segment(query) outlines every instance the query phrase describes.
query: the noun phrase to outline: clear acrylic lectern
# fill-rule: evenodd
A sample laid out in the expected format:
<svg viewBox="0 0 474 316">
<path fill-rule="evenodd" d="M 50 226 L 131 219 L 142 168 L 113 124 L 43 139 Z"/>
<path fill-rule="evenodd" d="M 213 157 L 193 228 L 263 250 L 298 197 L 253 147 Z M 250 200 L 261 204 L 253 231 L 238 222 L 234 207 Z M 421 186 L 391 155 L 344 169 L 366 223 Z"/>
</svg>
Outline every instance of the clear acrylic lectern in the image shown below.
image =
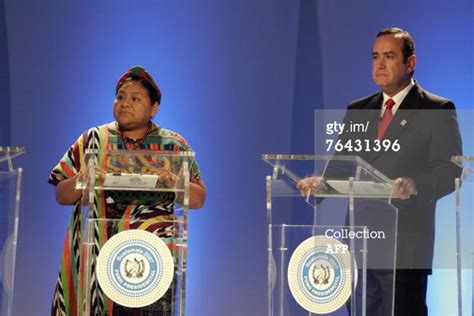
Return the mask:
<svg viewBox="0 0 474 316">
<path fill-rule="evenodd" d="M 458 315 L 473 315 L 474 309 L 474 294 L 473 290 L 474 284 L 474 275 L 473 271 L 474 263 L 474 218 L 473 214 L 474 206 L 474 156 L 457 156 L 452 158 L 453 162 L 463 169 L 461 177 L 455 180 L 456 239 L 457 285 L 458 309 Z"/>
<path fill-rule="evenodd" d="M 14 157 L 24 153 L 25 149 L 21 147 L 4 147 L 0 146 L 0 208 L 1 212 L 0 219 L 0 279 L 2 285 L 0 289 L 0 315 L 12 315 L 15 265 L 18 228 L 20 195 L 20 191 L 22 172 L 22 168 L 14 169 L 12 161 Z"/>
<path fill-rule="evenodd" d="M 372 284 L 366 273 L 384 273 L 389 284 L 385 299 L 390 301 L 384 315 L 393 315 L 394 291 L 394 277 L 396 258 L 398 211 L 391 203 L 393 188 L 392 181 L 357 156 L 285 155 L 263 155 L 263 160 L 272 165 L 272 173 L 266 180 L 268 231 L 268 316 L 329 315 L 366 315 L 366 306 L 371 303 L 367 290 Z M 316 189 L 312 191 L 300 185 L 310 180 L 317 184 Z"/>
<path fill-rule="evenodd" d="M 82 256 L 81 260 L 80 279 L 81 288 L 78 300 L 79 315 L 96 315 L 96 301 L 101 300 L 103 308 L 99 314 L 110 315 L 113 311 L 114 315 L 127 314 L 139 310 L 161 315 L 184 315 L 187 241 L 187 215 L 188 211 L 190 171 L 194 158 L 194 152 L 173 152 L 110 150 L 104 154 L 88 150 L 85 157 L 86 165 L 82 167 L 82 176 L 78 179 L 76 187 L 83 190 L 81 205 L 83 223 L 81 237 Z M 173 207 L 173 201 L 180 204 L 181 208 Z"/>
</svg>

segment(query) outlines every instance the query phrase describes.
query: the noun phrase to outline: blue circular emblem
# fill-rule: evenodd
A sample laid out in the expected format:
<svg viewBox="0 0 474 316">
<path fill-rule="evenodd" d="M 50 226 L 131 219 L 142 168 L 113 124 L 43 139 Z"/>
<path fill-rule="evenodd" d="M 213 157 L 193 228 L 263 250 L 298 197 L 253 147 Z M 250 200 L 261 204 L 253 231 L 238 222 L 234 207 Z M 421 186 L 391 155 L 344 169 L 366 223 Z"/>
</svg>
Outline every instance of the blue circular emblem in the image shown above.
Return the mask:
<svg viewBox="0 0 474 316">
<path fill-rule="evenodd" d="M 174 270 L 173 258 L 167 246 L 160 238 L 149 232 L 141 230 L 128 230 L 115 235 L 106 242 L 100 251 L 97 261 L 97 277 L 100 285 L 105 294 L 115 302 L 128 307 L 141 307 L 149 305 L 153 303 L 163 296 L 170 285 L 173 278 Z"/>
<path fill-rule="evenodd" d="M 341 241 L 323 236 L 314 236 L 302 242 L 295 250 L 290 260 L 288 267 L 288 283 L 293 296 L 300 306 L 313 313 L 320 314 L 326 314 L 335 311 L 345 304 L 351 293 L 351 254 L 347 251 L 338 253 L 333 251 L 328 251 L 328 249 L 342 249 L 334 246 L 337 245 L 342 245 Z M 357 282 L 357 267 L 354 265 L 355 279 Z"/>
</svg>

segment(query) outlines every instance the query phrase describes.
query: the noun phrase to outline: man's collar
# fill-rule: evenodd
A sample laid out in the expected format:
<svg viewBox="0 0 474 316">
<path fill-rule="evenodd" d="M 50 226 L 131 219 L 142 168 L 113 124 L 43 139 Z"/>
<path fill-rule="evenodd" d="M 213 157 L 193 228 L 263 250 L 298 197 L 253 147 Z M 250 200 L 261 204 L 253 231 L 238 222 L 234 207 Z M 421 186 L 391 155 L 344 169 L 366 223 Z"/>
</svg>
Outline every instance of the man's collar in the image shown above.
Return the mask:
<svg viewBox="0 0 474 316">
<path fill-rule="evenodd" d="M 389 98 L 393 99 L 395 102 L 395 106 L 397 107 L 402 103 L 404 99 L 407 95 L 411 89 L 415 84 L 415 82 L 413 78 L 411 78 L 409 83 L 407 86 L 392 97 L 388 96 L 387 94 L 383 92 L 383 104 L 382 102 L 383 106 Z"/>
</svg>

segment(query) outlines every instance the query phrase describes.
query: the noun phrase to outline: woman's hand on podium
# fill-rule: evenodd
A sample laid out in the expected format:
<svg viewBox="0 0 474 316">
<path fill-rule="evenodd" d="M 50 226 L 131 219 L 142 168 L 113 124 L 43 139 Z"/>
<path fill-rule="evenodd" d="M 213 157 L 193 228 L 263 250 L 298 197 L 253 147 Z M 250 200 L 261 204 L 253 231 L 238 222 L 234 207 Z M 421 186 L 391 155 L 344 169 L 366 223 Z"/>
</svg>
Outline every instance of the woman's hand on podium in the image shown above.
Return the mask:
<svg viewBox="0 0 474 316">
<path fill-rule="evenodd" d="M 156 168 L 151 171 L 150 174 L 158 175 L 158 179 L 156 187 L 159 188 L 178 188 L 184 185 L 184 180 L 182 176 L 179 176 L 170 171 L 169 169 L 165 168 Z"/>
<path fill-rule="evenodd" d="M 72 177 L 59 182 L 56 186 L 56 199 L 59 204 L 64 205 L 72 205 L 76 203 L 82 196 L 82 189 L 76 187 L 76 182 L 78 178 L 81 179 L 82 173 L 80 172 Z"/>
<path fill-rule="evenodd" d="M 103 185 L 105 180 L 106 175 L 106 171 L 100 168 L 96 167 L 95 168 L 95 172 L 96 182 L 94 182 L 100 185 Z"/>
<path fill-rule="evenodd" d="M 184 189 L 184 177 L 181 175 L 175 174 L 167 168 L 157 168 L 150 171 L 149 174 L 153 174 L 159 176 L 157 183 L 156 188 L 173 188 L 177 189 L 176 201 L 183 206 L 184 201 L 183 196 Z M 202 207 L 205 201 L 207 193 L 206 189 L 202 183 L 196 183 L 190 182 L 188 190 L 189 190 L 189 208 L 197 209 Z"/>
</svg>

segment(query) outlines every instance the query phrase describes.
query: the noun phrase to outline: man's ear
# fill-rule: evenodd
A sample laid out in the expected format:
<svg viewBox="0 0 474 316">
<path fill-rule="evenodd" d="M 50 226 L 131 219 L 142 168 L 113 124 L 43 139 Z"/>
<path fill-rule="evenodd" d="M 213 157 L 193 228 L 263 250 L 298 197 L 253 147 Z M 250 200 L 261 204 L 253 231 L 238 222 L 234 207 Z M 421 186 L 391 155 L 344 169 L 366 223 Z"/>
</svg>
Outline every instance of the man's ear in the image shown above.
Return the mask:
<svg viewBox="0 0 474 316">
<path fill-rule="evenodd" d="M 412 55 L 408 57 L 407 60 L 406 65 L 407 63 L 407 72 L 410 73 L 414 71 L 415 70 L 416 62 L 416 56 L 414 55 Z"/>
</svg>

